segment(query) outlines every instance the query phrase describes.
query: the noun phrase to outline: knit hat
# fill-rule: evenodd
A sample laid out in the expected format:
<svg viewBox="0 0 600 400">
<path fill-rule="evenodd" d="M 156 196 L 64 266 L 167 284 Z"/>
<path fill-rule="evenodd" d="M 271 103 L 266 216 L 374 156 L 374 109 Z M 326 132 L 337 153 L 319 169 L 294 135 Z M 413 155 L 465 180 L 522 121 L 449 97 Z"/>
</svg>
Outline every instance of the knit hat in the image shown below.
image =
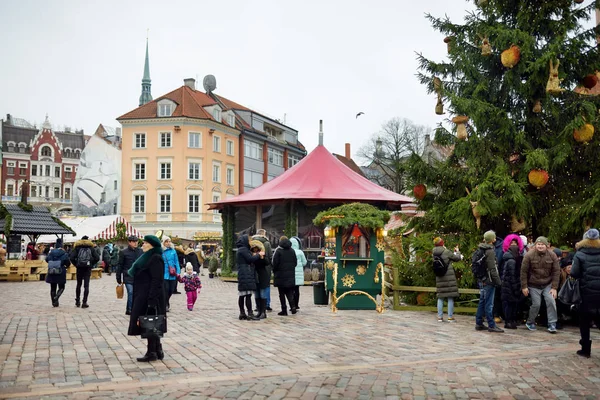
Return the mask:
<svg viewBox="0 0 600 400">
<path fill-rule="evenodd" d="M 128 236 L 128 241 L 136 241 L 137 243 L 138 239 L 135 235 L 132 235 Z"/>
<path fill-rule="evenodd" d="M 560 267 L 563 268 L 568 267 L 566 266 L 572 265 L 573 257 L 570 253 L 569 255 L 560 260 Z"/>
<path fill-rule="evenodd" d="M 186 273 L 188 270 L 192 270 L 193 272 L 193 267 L 191 263 L 189 262 L 187 262 L 185 266 Z"/>
<path fill-rule="evenodd" d="M 594 228 L 592 228 L 585 232 L 583 239 L 596 240 L 600 238 L 600 234 L 598 230 Z"/>
<path fill-rule="evenodd" d="M 444 246 L 444 241 L 443 239 L 439 237 L 435 237 L 433 240 L 434 246 Z"/>
<path fill-rule="evenodd" d="M 542 243 L 547 246 L 549 246 L 549 243 L 547 238 L 543 236 L 539 236 L 535 241 L 536 245 L 538 243 Z"/>
<path fill-rule="evenodd" d="M 561 250 L 558 248 L 554 248 L 553 251 L 557 256 L 559 258 L 563 257 L 562 256 L 562 250 Z"/>
<path fill-rule="evenodd" d="M 87 240 L 90 238 L 86 235 L 82 236 L 81 240 Z"/>
<path fill-rule="evenodd" d="M 485 232 L 483 238 L 486 243 L 491 243 L 495 241 L 496 239 L 496 235 L 494 231 L 490 230 L 490 231 Z"/>
<path fill-rule="evenodd" d="M 528 242 L 527 237 L 524 235 L 519 235 L 520 238 L 523 244 L 523 246 L 527 246 Z"/>
<path fill-rule="evenodd" d="M 168 240 L 171 241 L 171 238 L 168 236 L 164 235 L 163 237 L 162 235 L 162 243 L 163 243 Z"/>
<path fill-rule="evenodd" d="M 54 248 L 62 248 L 63 244 L 63 243 L 62 239 L 58 238 L 57 237 Z"/>
<path fill-rule="evenodd" d="M 159 238 L 157 236 L 153 235 L 146 235 L 142 240 L 148 243 L 154 247 L 159 247 L 161 246 L 161 242 Z"/>
</svg>

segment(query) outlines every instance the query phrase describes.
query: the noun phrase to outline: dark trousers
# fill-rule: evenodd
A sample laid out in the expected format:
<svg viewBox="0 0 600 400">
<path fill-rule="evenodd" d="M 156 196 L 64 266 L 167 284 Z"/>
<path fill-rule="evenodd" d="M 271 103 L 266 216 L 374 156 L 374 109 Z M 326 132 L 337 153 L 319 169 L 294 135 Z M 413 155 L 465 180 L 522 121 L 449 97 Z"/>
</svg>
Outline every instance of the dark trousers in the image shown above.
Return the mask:
<svg viewBox="0 0 600 400">
<path fill-rule="evenodd" d="M 299 308 L 300 289 L 300 286 L 296 285 L 294 288 L 294 304 L 295 308 Z"/>
<path fill-rule="evenodd" d="M 500 317 L 506 320 L 506 316 L 504 312 L 503 302 L 501 298 L 501 291 L 499 287 L 495 292 L 494 299 L 493 313 L 494 317 Z"/>
<path fill-rule="evenodd" d="M 281 307 L 282 311 L 287 313 L 286 301 L 286 297 L 289 304 L 290 308 L 295 309 L 294 291 L 294 287 L 278 287 L 280 303 L 281 303 Z"/>
<path fill-rule="evenodd" d="M 176 280 L 172 280 L 166 279 L 168 280 L 164 280 L 164 288 L 167 307 L 171 308 L 170 307 L 170 300 L 171 296 L 175 291 L 177 282 Z"/>
<path fill-rule="evenodd" d="M 62 284 L 56 283 L 50 283 L 51 286 L 50 291 L 52 301 L 53 301 L 57 294 L 57 287 L 62 295 L 63 290 L 64 292 L 65 287 L 65 283 L 60 283 Z"/>
<path fill-rule="evenodd" d="M 154 337 L 148 337 L 147 340 L 148 341 L 147 346 L 147 354 L 154 353 L 158 354 L 161 350 L 162 349 L 160 341 L 160 337 L 156 336 L 152 336 Z"/>
<path fill-rule="evenodd" d="M 76 294 L 76 302 L 79 302 L 80 298 L 81 290 L 82 282 L 84 286 L 83 303 L 87 303 L 87 301 L 89 294 L 89 285 L 91 274 L 91 268 L 77 268 L 76 279 L 77 277 Z"/>
<path fill-rule="evenodd" d="M 600 311 L 596 310 L 596 313 L 591 313 L 586 310 L 584 306 L 580 308 L 579 320 L 580 332 L 582 345 L 590 340 L 590 325 L 593 320 L 596 325 L 600 330 Z"/>
<path fill-rule="evenodd" d="M 516 322 L 517 318 L 518 302 L 516 302 L 502 301 L 505 319 L 506 322 Z"/>
</svg>

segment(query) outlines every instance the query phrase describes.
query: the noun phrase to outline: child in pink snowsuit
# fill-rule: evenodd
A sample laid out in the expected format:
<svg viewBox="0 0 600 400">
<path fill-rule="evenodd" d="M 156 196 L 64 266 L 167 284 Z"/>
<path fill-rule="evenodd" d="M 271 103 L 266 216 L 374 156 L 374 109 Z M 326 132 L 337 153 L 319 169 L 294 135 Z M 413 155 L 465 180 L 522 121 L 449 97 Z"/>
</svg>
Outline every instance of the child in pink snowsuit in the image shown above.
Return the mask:
<svg viewBox="0 0 600 400">
<path fill-rule="evenodd" d="M 187 302 L 188 310 L 192 311 L 198 295 L 202 286 L 200 279 L 195 271 L 194 273 L 192 264 L 188 262 L 185 269 L 185 273 L 177 276 L 177 281 L 184 283 L 185 290 L 187 297 Z"/>
</svg>

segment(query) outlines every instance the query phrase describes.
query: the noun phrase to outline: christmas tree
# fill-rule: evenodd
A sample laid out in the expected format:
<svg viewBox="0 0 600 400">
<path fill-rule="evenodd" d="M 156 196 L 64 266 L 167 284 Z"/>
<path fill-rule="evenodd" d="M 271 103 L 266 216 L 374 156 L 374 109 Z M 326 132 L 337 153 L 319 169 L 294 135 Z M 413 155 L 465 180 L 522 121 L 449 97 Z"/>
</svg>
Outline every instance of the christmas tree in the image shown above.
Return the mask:
<svg viewBox="0 0 600 400">
<path fill-rule="evenodd" d="M 448 113 L 453 126 L 447 130 L 441 123 L 436 131 L 436 143 L 453 147 L 452 155 L 444 162 L 429 162 L 414 154 L 410 174 L 415 193 L 425 217 L 414 220 L 421 230 L 463 234 L 480 238 L 485 230 L 492 229 L 502 236 L 510 232 L 548 236 L 554 244 L 574 243 L 586 229 L 600 224 L 600 138 L 592 132 L 600 126 L 599 114 L 600 96 L 593 95 L 600 67 L 600 55 L 596 40 L 599 30 L 589 21 L 600 1 L 556 0 L 476 0 L 477 10 L 466 15 L 464 24 L 454 24 L 449 19 L 427 15 L 433 27 L 444 35 L 448 48 L 448 61 L 434 62 L 419 54 L 419 78 L 429 91 L 438 95 L 437 114 Z"/>
</svg>

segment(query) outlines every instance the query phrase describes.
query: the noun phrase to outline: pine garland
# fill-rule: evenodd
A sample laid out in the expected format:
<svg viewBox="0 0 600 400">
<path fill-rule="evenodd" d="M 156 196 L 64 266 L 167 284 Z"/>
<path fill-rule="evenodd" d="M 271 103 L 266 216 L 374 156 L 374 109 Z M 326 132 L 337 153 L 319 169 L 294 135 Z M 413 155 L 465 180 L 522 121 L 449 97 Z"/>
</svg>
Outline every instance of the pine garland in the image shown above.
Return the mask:
<svg viewBox="0 0 600 400">
<path fill-rule="evenodd" d="M 383 228 L 390 218 L 390 213 L 384 210 L 380 210 L 371 205 L 362 203 L 349 203 L 318 213 L 312 222 L 317 226 L 328 225 L 332 227 L 347 227 L 356 223 L 363 227 L 372 229 Z"/>
</svg>

